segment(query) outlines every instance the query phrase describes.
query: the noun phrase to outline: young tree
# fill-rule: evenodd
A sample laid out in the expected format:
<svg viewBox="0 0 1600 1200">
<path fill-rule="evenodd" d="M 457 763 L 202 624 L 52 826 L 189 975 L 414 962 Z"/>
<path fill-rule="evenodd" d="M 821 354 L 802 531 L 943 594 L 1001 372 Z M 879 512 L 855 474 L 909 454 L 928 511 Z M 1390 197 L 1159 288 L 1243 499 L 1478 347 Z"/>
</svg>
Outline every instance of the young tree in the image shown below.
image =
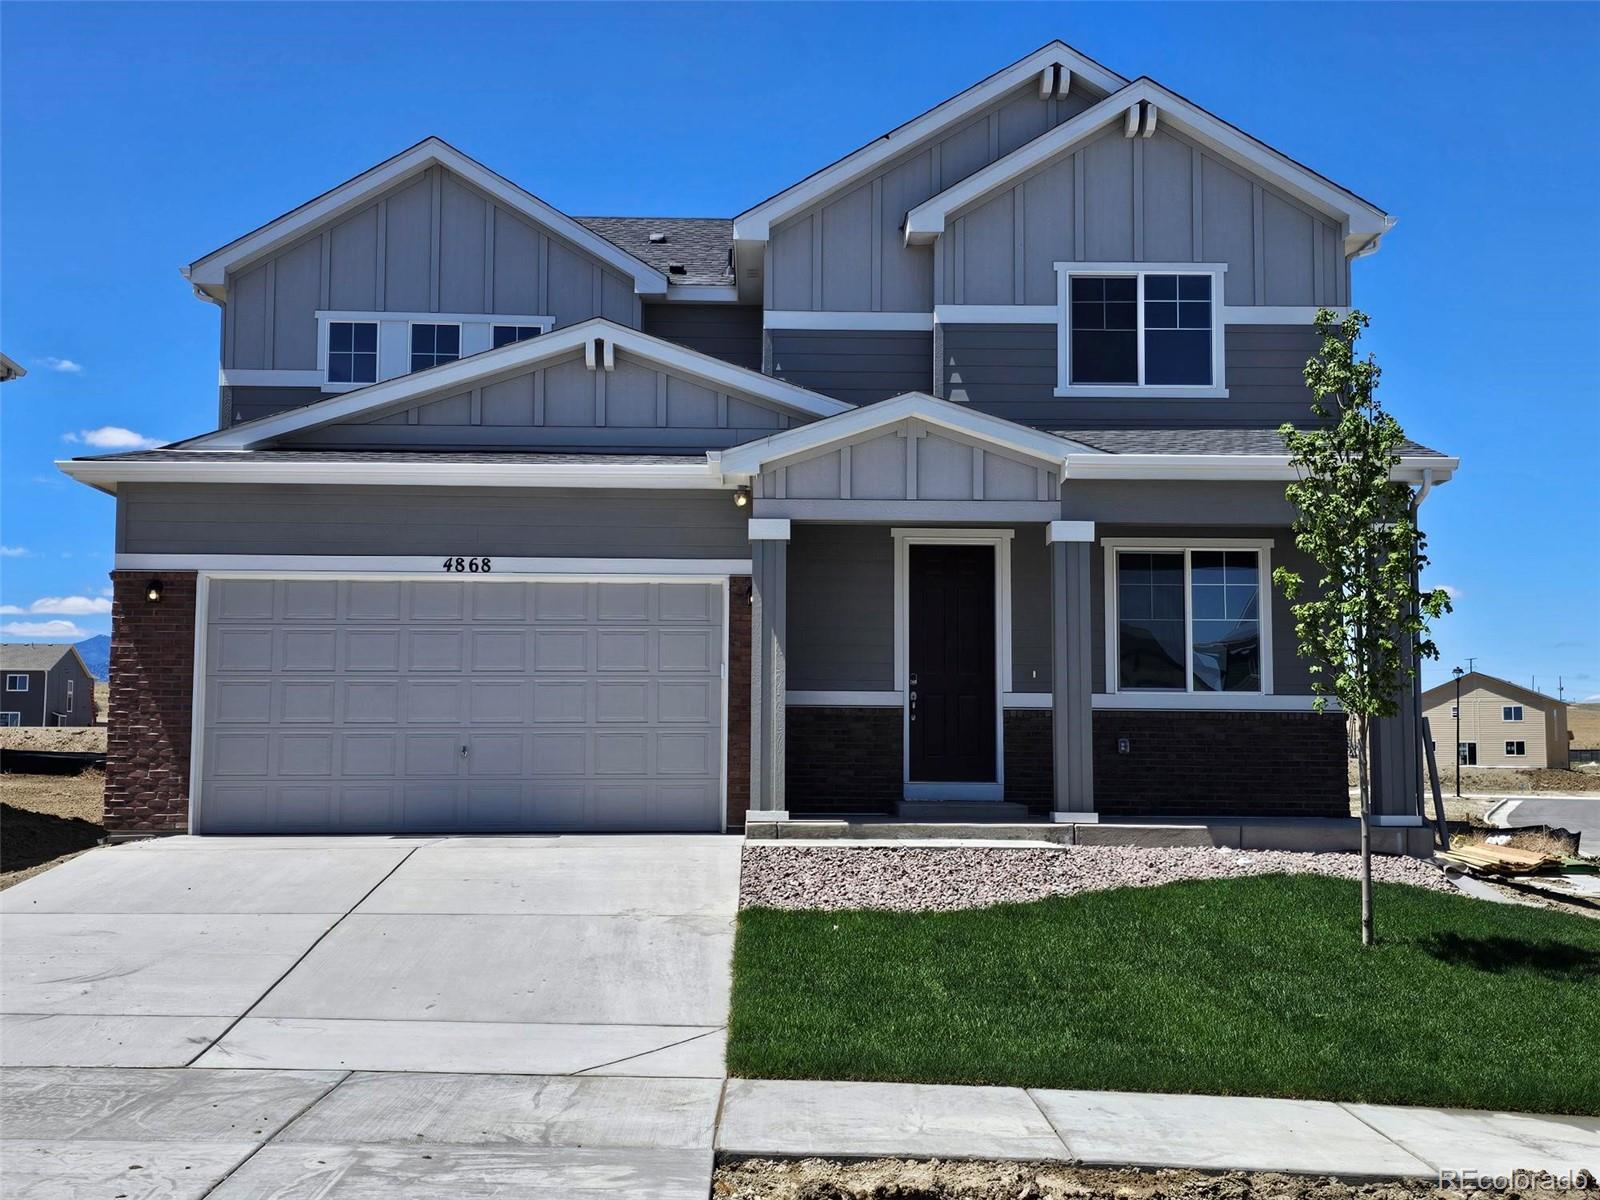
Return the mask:
<svg viewBox="0 0 1600 1200">
<path fill-rule="evenodd" d="M 1298 512 L 1293 528 L 1295 545 L 1317 565 L 1314 587 L 1294 571 L 1279 566 L 1273 578 L 1291 602 L 1300 654 L 1308 658 L 1319 713 L 1331 696 L 1355 723 L 1360 794 L 1361 944 L 1373 944 L 1370 825 L 1371 805 L 1370 722 L 1398 714 L 1400 697 L 1422 657 L 1438 658 L 1428 625 L 1452 608 L 1443 589 L 1422 594 L 1417 581 L 1427 561 L 1412 488 L 1391 478 L 1405 434 L 1394 416 L 1384 411 L 1375 394 L 1381 371 L 1373 356 L 1357 357 L 1357 342 L 1370 319 L 1356 310 L 1340 321 L 1325 308 L 1315 318 L 1322 345 L 1304 370 L 1318 424 L 1302 431 L 1286 423 L 1280 431 L 1299 479 L 1285 490 Z"/>
</svg>

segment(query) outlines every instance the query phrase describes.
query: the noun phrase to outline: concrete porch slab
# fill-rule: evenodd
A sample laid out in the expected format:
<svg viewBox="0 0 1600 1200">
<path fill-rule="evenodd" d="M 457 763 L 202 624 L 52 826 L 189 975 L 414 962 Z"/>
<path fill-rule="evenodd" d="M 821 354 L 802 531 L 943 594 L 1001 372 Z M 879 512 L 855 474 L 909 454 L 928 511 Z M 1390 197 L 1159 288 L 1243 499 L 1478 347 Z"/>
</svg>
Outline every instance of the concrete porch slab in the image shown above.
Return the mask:
<svg viewBox="0 0 1600 1200">
<path fill-rule="evenodd" d="M 150 1015 L 0 1014 L 0 1067 L 60 1066 L 149 1068 L 186 1066 L 229 1026 L 232 1016 L 155 1016 Z"/>
<path fill-rule="evenodd" d="M 1543 1169 L 1559 1174 L 1582 1168 L 1600 1176 L 1600 1118 L 1353 1104 L 1342 1107 L 1438 1171 L 1474 1170 L 1481 1173 L 1507 1173 L 1514 1170 Z"/>
</svg>

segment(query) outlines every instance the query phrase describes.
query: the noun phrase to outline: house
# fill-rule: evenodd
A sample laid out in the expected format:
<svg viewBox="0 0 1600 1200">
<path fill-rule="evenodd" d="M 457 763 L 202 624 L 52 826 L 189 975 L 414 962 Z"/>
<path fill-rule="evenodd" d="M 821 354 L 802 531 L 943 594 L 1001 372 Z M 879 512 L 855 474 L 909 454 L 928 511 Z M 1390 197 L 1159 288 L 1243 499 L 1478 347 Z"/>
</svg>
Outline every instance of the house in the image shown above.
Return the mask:
<svg viewBox="0 0 1600 1200">
<path fill-rule="evenodd" d="M 1452 743 L 1457 742 L 1457 697 L 1459 693 L 1459 760 L 1464 766 L 1534 768 L 1550 767 L 1566 769 L 1569 765 L 1568 705 L 1557 699 L 1476 670 L 1462 674 L 1458 684 L 1454 679 L 1422 692 L 1421 703 L 1441 763 L 1449 763 Z"/>
<path fill-rule="evenodd" d="M 106 820 L 112 831 L 711 830 L 835 813 L 1021 814 L 1074 823 L 1137 817 L 1348 818 L 1342 717 L 1317 713 L 1272 566 L 1305 563 L 1291 542 L 1279 422 L 1310 419 L 1301 368 L 1317 347 L 1315 311 L 1350 306 L 1354 261 L 1375 251 L 1394 220 L 1378 207 L 1146 77 L 1130 80 L 1055 41 L 728 220 L 574 217 L 432 137 L 192 262 L 183 275 L 221 320 L 219 427 L 166 448 L 63 462 L 66 474 L 116 496 L 115 663 Z M 1416 713 L 1379 728 L 1379 822 L 1419 825 Z M 1452 476 L 1457 459 L 1409 444 L 1395 472 L 1422 497 Z"/>
<path fill-rule="evenodd" d="M 0 383 L 8 382 L 21 378 L 27 374 L 27 370 L 7 355 L 0 353 Z"/>
<path fill-rule="evenodd" d="M 74 646 L 67 644 L 16 644 L 0 644 L 0 669 L 3 673 L 3 688 L 0 692 L 0 726 L 85 726 L 94 724 L 93 678 Z"/>
</svg>

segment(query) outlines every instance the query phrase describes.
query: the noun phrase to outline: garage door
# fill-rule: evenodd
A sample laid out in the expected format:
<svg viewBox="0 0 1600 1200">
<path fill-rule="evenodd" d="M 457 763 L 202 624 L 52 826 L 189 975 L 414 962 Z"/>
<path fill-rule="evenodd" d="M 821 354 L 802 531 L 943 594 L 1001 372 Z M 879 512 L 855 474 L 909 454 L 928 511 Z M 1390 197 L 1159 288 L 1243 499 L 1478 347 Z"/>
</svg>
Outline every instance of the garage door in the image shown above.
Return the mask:
<svg viewBox="0 0 1600 1200">
<path fill-rule="evenodd" d="M 723 590 L 715 584 L 570 581 L 435 581 L 211 579 L 208 584 L 202 750 L 197 828 L 205 832 L 323 832 L 589 830 L 716 830 L 721 825 Z"/>
</svg>

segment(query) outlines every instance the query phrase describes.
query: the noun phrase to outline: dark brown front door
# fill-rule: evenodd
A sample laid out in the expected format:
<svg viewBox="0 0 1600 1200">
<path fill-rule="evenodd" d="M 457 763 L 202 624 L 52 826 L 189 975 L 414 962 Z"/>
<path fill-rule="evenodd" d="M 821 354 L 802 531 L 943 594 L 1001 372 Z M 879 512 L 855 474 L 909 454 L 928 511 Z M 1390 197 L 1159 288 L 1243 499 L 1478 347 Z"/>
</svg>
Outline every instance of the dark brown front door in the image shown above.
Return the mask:
<svg viewBox="0 0 1600 1200">
<path fill-rule="evenodd" d="M 909 549 L 909 779 L 919 782 L 988 782 L 996 780 L 995 609 L 995 552 L 993 546 L 911 545 Z"/>
</svg>

